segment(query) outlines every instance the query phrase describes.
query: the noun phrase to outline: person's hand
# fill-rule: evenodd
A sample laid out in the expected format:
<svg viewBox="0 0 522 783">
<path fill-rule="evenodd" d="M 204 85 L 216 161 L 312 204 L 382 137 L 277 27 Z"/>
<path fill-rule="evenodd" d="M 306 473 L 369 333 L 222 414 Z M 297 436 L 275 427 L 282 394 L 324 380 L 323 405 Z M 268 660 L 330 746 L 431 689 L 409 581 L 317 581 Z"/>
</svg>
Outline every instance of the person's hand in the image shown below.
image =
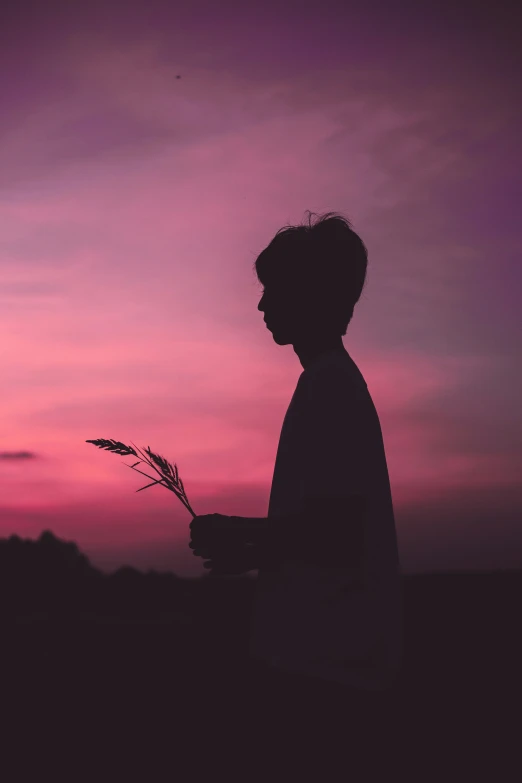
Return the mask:
<svg viewBox="0 0 522 783">
<path fill-rule="evenodd" d="M 189 526 L 191 538 L 189 546 L 195 550 L 202 551 L 217 547 L 221 548 L 225 545 L 245 544 L 251 539 L 250 530 L 247 520 L 240 517 L 214 513 L 194 517 Z"/>
<path fill-rule="evenodd" d="M 195 556 L 199 556 L 208 561 L 204 563 L 204 567 L 211 570 L 212 574 L 240 574 L 259 567 L 259 556 L 258 547 L 251 543 L 252 532 L 247 519 L 219 514 L 195 516 L 189 526 L 191 534 L 191 539 L 189 545 Z"/>
</svg>

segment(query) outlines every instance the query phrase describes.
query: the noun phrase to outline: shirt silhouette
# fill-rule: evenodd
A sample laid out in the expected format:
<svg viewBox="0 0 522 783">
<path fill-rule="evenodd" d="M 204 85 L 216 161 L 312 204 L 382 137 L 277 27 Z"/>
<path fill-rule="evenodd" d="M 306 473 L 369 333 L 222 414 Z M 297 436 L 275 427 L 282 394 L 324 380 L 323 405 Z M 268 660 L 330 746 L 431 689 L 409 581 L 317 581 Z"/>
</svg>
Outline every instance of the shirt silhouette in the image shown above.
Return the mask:
<svg viewBox="0 0 522 783">
<path fill-rule="evenodd" d="M 393 684 L 400 669 L 402 654 L 402 586 L 391 492 L 379 418 L 363 376 L 346 350 L 337 346 L 316 355 L 309 361 L 301 374 L 283 422 L 272 481 L 268 517 L 297 513 L 312 493 L 333 499 L 355 494 L 366 497 L 366 511 L 362 568 L 358 570 L 344 565 L 324 567 L 292 558 L 259 568 L 251 626 L 250 653 L 253 658 L 283 669 L 336 681 L 358 688 L 378 691 Z M 329 512 L 316 509 L 317 537 L 321 534 Z"/>
</svg>

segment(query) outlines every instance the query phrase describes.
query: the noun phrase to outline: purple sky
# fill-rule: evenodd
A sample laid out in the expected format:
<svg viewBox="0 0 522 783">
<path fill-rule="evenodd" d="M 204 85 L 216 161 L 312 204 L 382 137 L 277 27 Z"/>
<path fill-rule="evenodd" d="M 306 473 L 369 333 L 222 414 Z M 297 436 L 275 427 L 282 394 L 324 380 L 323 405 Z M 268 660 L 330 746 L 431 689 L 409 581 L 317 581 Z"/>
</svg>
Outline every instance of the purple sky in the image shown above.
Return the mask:
<svg viewBox="0 0 522 783">
<path fill-rule="evenodd" d="M 38 536 L 45 527 L 79 544 L 96 566 L 111 569 L 125 563 L 195 575 L 204 571 L 188 547 L 190 516 L 175 496 L 157 487 L 135 494 L 148 480 L 124 466 L 132 460 L 97 450 L 84 440 L 103 437 L 150 447 L 176 464 L 195 512 L 265 516 L 281 423 L 302 368 L 291 346 L 276 346 L 257 309 L 261 289 L 252 272 L 253 261 L 282 225 L 303 221 L 306 211 L 339 211 L 349 218 L 369 249 L 368 281 L 343 342 L 364 374 L 381 419 L 392 486 L 402 566 L 406 572 L 440 568 L 522 566 L 521 266 L 520 195 L 520 11 L 499 2 L 489 10 L 474 3 L 290 3 L 189 2 L 180 9 L 154 0 L 144 3 L 88 3 L 80 12 L 75 3 L 13 3 L 0 27 L 0 356 L 2 375 L 0 406 L 0 535 Z"/>
</svg>

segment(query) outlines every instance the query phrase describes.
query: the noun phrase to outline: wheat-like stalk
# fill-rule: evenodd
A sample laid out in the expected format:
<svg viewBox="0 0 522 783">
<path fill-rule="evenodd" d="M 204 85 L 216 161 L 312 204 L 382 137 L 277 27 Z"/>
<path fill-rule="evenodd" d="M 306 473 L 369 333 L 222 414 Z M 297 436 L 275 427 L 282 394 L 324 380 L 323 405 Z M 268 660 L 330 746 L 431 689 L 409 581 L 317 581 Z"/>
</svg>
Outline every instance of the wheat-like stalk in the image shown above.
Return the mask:
<svg viewBox="0 0 522 783">
<path fill-rule="evenodd" d="M 144 460 L 139 460 L 133 465 L 126 465 L 136 470 L 149 478 L 154 478 L 135 467 L 139 463 L 145 461 L 162 477 L 156 480 L 142 488 L 135 491 L 140 491 L 156 484 L 162 485 L 171 491 L 173 491 L 194 517 L 196 516 L 190 505 L 184 489 L 182 480 L 178 475 L 177 466 L 170 463 L 165 459 L 155 454 L 148 447 L 144 450 L 151 457 L 152 463 L 145 455 Z M 122 455 L 131 455 L 139 457 L 135 449 L 115 440 L 98 439 L 96 440 L 87 440 L 86 443 L 91 443 L 100 448 Z M 138 449 L 142 455 L 144 454 Z"/>
</svg>

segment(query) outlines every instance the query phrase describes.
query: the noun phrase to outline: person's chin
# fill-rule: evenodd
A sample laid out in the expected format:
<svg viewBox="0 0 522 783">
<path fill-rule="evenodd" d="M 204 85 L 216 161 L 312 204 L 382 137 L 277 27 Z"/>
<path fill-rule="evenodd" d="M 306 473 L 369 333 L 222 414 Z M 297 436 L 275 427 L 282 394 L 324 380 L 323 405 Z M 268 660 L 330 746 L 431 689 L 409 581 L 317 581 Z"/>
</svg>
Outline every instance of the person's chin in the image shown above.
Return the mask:
<svg viewBox="0 0 522 783">
<path fill-rule="evenodd" d="M 276 343 L 280 345 L 288 345 L 291 341 L 290 337 L 280 330 L 276 329 L 270 329 L 273 338 Z"/>
</svg>

